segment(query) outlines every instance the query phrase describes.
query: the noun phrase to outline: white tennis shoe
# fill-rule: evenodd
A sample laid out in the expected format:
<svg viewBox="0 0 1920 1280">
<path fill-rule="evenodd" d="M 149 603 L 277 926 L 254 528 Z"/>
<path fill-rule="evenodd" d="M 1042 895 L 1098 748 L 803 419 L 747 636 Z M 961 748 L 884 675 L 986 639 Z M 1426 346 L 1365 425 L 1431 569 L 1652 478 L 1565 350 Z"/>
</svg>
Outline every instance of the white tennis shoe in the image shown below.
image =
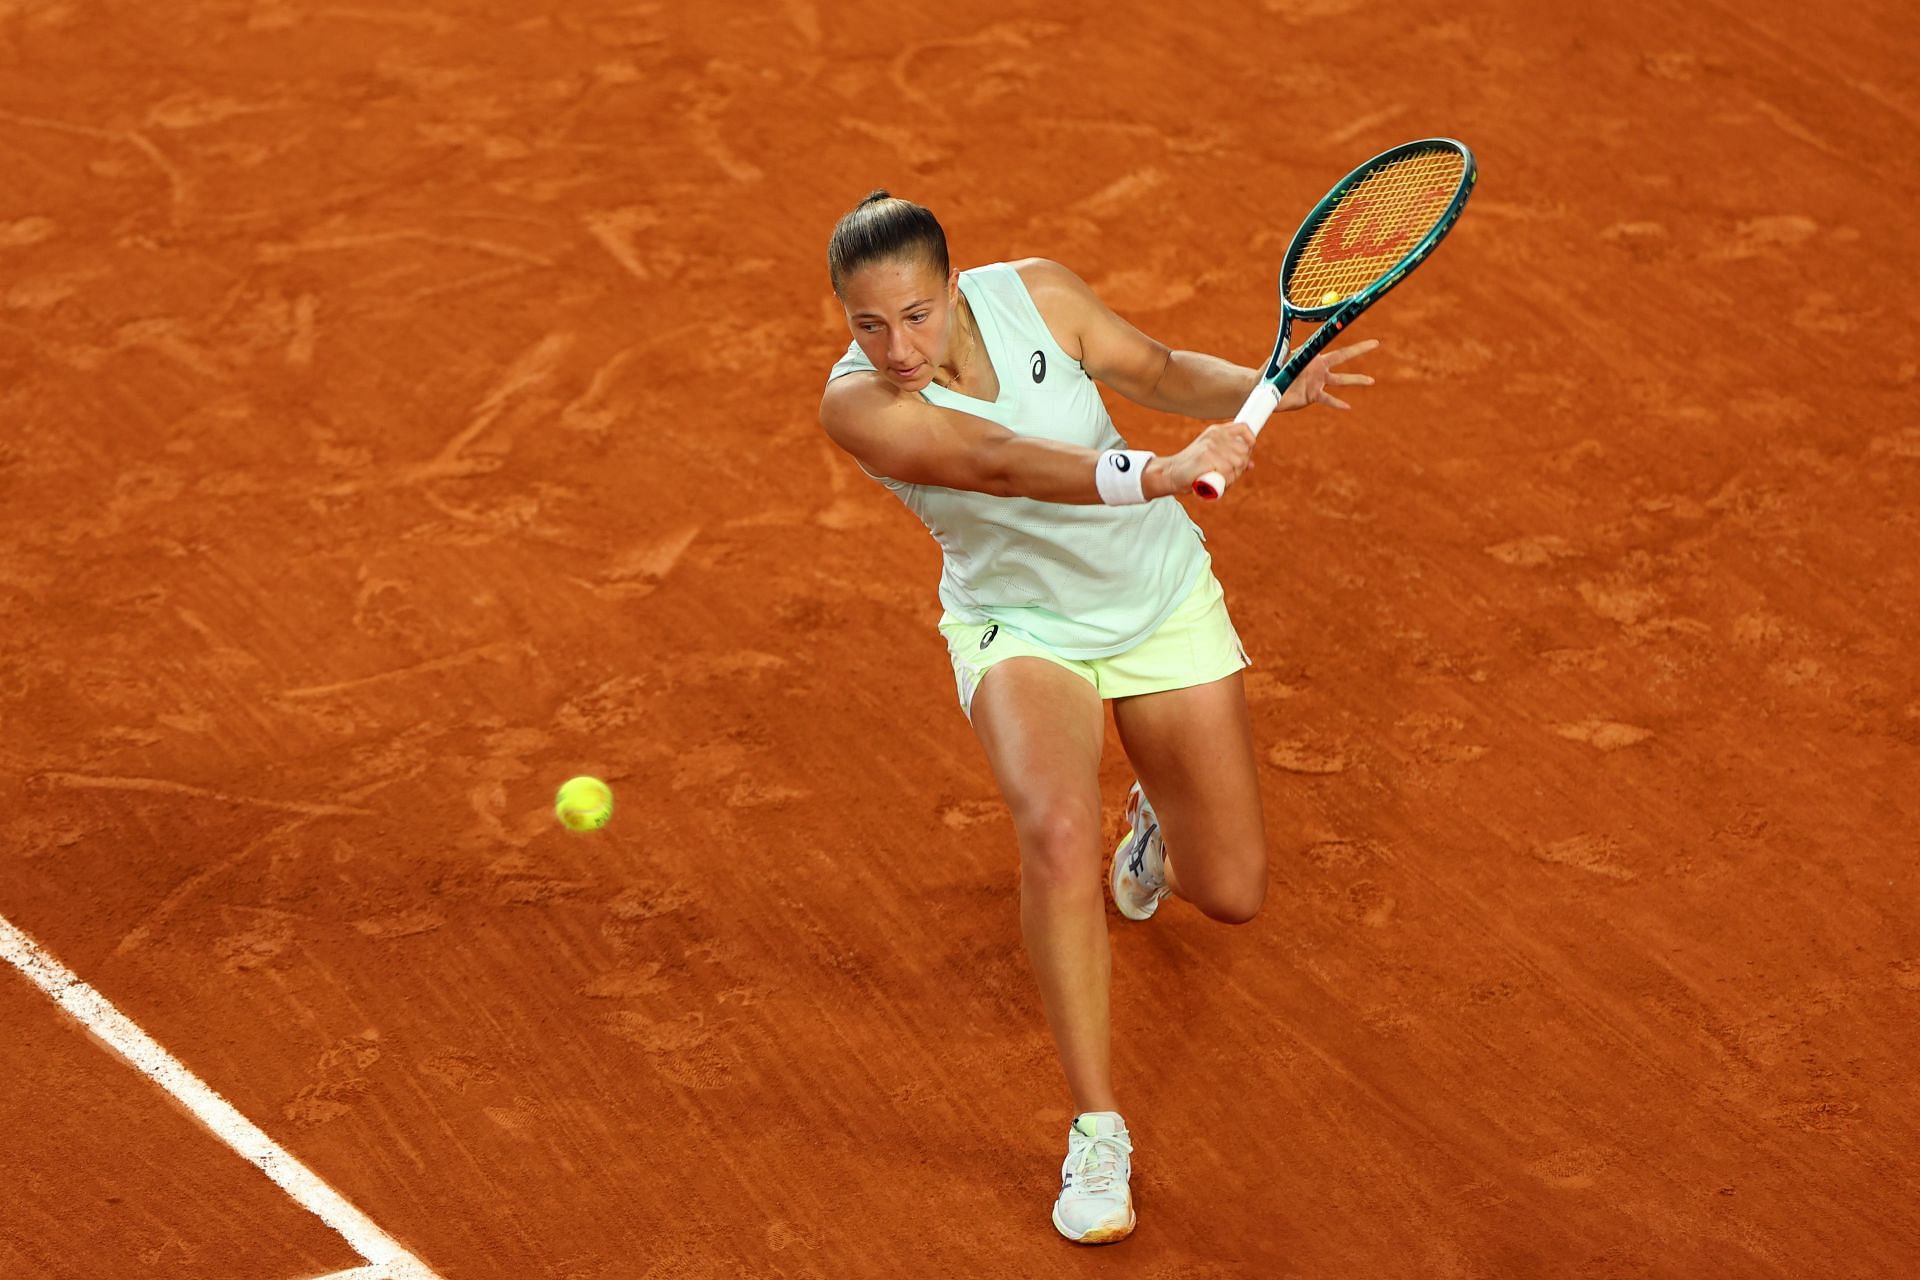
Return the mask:
<svg viewBox="0 0 1920 1280">
<path fill-rule="evenodd" d="M 1118 911 L 1129 920 L 1144 921 L 1154 914 L 1160 902 L 1169 892 L 1166 880 L 1164 846 L 1157 818 L 1139 783 L 1135 781 L 1129 793 L 1126 815 L 1130 830 L 1115 850 L 1110 869 L 1110 890 Z"/>
<path fill-rule="evenodd" d="M 1101 1244 L 1119 1241 L 1131 1233 L 1136 1221 L 1130 1190 L 1132 1144 L 1123 1119 L 1117 1112 L 1086 1112 L 1077 1117 L 1070 1126 L 1068 1154 L 1062 1166 L 1062 1187 L 1052 1212 L 1052 1222 L 1063 1237 L 1080 1244 Z"/>
</svg>

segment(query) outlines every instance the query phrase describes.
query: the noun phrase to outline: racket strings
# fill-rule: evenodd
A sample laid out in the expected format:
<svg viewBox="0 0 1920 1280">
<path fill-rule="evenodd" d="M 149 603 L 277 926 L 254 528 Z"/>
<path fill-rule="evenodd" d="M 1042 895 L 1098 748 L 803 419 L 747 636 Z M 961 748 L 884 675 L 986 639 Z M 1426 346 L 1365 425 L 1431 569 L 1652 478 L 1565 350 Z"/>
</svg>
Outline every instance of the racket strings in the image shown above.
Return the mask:
<svg viewBox="0 0 1920 1280">
<path fill-rule="evenodd" d="M 1348 189 L 1313 229 L 1306 247 L 1290 270 L 1286 288 L 1287 301 L 1297 308 L 1317 308 L 1337 303 L 1369 286 L 1402 260 L 1444 216 L 1465 175 L 1466 159 L 1457 151 L 1449 148 L 1406 154 L 1372 171 Z"/>
</svg>

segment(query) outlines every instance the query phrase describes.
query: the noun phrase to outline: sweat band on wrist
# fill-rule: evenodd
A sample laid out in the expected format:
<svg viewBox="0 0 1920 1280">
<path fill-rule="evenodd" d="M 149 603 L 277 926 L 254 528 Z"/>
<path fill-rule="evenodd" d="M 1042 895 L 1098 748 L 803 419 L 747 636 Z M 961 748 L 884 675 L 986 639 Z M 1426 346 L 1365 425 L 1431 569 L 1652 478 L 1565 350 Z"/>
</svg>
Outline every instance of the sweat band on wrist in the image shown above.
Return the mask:
<svg viewBox="0 0 1920 1280">
<path fill-rule="evenodd" d="M 1096 464 L 1096 487 L 1102 502 L 1108 505 L 1128 505 L 1139 504 L 1147 500 L 1143 491 L 1144 473 L 1148 464 L 1156 455 L 1149 451 L 1131 450 L 1109 450 L 1102 453 Z"/>
</svg>

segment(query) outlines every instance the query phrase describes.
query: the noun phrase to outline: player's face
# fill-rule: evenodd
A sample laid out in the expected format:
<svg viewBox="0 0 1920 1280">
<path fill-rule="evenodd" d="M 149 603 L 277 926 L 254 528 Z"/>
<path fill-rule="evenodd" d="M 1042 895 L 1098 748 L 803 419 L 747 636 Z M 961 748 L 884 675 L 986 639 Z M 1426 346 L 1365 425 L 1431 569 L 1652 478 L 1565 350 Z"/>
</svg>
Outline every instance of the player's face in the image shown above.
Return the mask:
<svg viewBox="0 0 1920 1280">
<path fill-rule="evenodd" d="M 956 307 L 958 272 L 955 268 L 943 279 L 933 266 L 917 256 L 871 263 L 854 272 L 843 283 L 842 301 L 854 341 L 879 372 L 904 391 L 924 390 L 947 355 Z"/>
</svg>

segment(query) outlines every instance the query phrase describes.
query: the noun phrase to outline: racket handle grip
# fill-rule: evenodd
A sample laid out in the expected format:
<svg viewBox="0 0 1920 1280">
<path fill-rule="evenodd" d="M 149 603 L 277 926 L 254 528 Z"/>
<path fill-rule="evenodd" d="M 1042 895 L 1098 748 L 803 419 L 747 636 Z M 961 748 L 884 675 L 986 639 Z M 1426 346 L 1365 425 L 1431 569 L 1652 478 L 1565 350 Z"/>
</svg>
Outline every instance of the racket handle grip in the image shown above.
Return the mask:
<svg viewBox="0 0 1920 1280">
<path fill-rule="evenodd" d="M 1247 427 L 1257 436 L 1278 405 L 1280 396 L 1271 383 L 1263 379 L 1253 389 L 1234 420 Z M 1228 483 L 1220 472 L 1212 471 L 1199 476 L 1193 483 L 1193 491 L 1199 498 L 1209 501 L 1216 500 L 1225 492 Z"/>
</svg>

